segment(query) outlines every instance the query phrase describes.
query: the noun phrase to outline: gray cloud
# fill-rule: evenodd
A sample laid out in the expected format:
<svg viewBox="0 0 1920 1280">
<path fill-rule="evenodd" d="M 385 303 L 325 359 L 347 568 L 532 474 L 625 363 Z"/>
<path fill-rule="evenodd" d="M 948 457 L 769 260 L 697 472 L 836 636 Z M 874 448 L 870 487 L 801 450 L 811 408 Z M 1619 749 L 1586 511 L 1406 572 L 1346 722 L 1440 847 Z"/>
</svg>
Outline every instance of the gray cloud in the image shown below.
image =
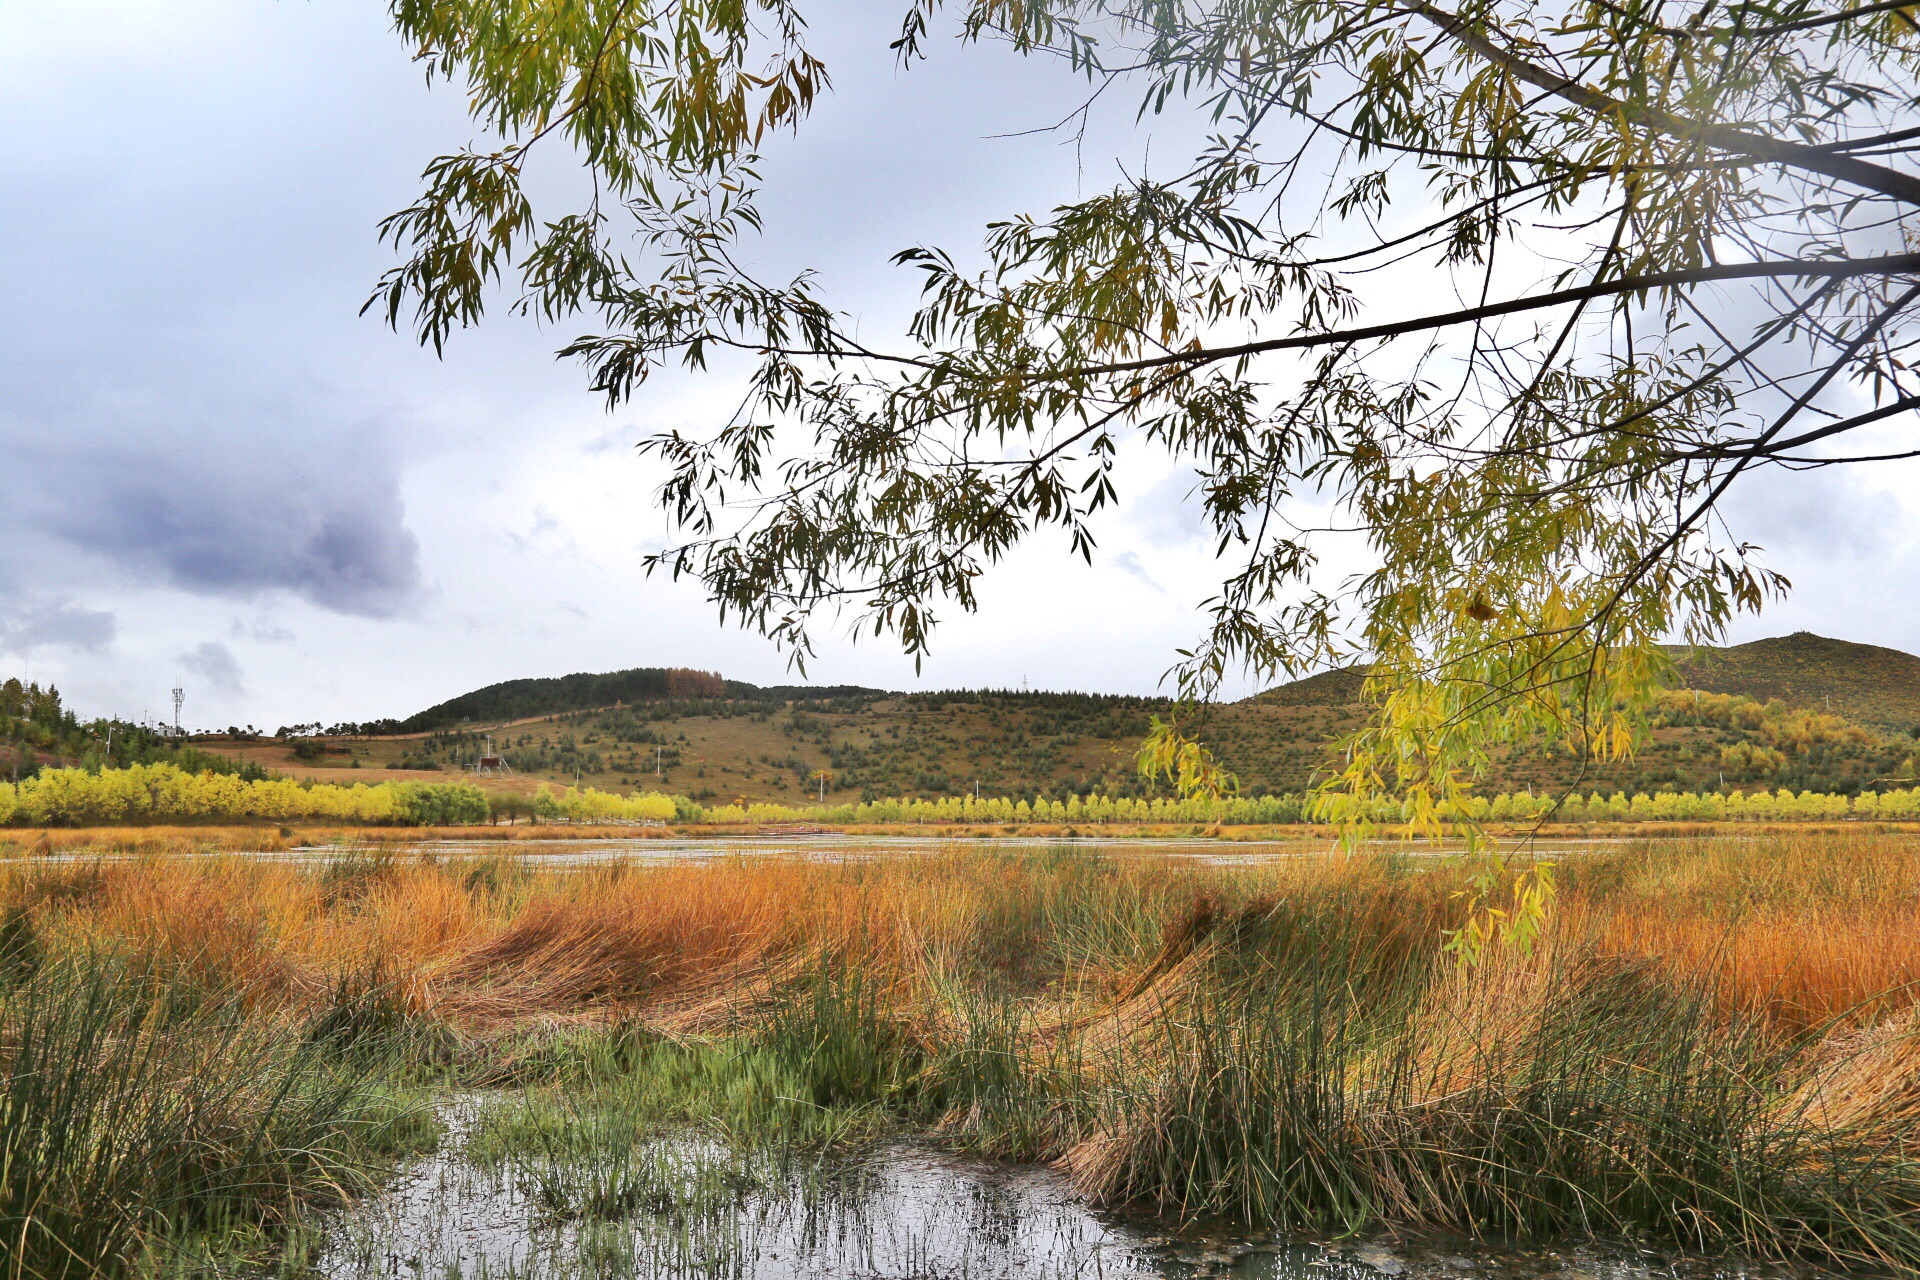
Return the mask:
<svg viewBox="0 0 1920 1280">
<path fill-rule="evenodd" d="M 221 642 L 207 641 L 178 656 L 180 665 L 189 673 L 207 682 L 218 693 L 239 696 L 246 692 L 241 666 L 229 648 Z"/>
<path fill-rule="evenodd" d="M 292 644 L 298 639 L 291 630 L 264 620 L 258 620 L 250 625 L 235 616 L 230 627 L 230 637 L 237 640 L 251 640 L 263 644 Z"/>
<path fill-rule="evenodd" d="M 370 233 L 371 217 L 393 202 L 386 175 L 404 153 L 416 173 L 428 115 L 396 119 L 393 137 L 373 127 L 392 112 L 396 50 L 370 13 L 329 23 L 193 3 L 173 7 L 162 23 L 141 5 L 89 0 L 65 12 L 5 17 L 8 69 L 33 72 L 0 77 L 0 105 L 48 124 L 0 149 L 0 269 L 16 311 L 34 322 L 16 326 L 0 355 L 0 547 L 6 550 L 0 603 L 76 589 L 172 588 L 198 597 L 299 598 L 337 614 L 380 619 L 407 612 L 420 595 L 419 551 L 401 496 L 402 456 L 421 431 L 369 363 L 367 350 L 405 349 L 354 313 L 384 254 Z M 128 114 L 124 95 L 145 98 L 152 109 Z"/>
<path fill-rule="evenodd" d="M 29 499 L 14 506 L 13 522 L 0 514 L 0 531 L 18 539 L 43 538 L 104 559 L 127 576 L 200 594 L 248 597 L 284 590 L 337 613 L 384 619 L 403 612 L 420 593 L 419 545 L 406 524 L 396 465 L 378 433 L 329 423 L 311 411 L 277 406 L 210 406 L 166 401 L 163 391 L 133 408 L 94 400 L 68 409 L 53 407 L 34 420 L 0 423 L 0 440 Z"/>
<path fill-rule="evenodd" d="M 591 457 L 597 457 L 612 454 L 632 454 L 637 443 L 647 433 L 631 425 L 620 425 L 598 433 L 580 446 L 581 453 Z"/>
<path fill-rule="evenodd" d="M 115 639 L 117 628 L 115 616 L 110 612 L 76 607 L 63 600 L 23 604 L 0 612 L 0 650 L 16 653 L 25 653 L 38 648 L 53 647 L 96 653 L 104 651 Z"/>
</svg>

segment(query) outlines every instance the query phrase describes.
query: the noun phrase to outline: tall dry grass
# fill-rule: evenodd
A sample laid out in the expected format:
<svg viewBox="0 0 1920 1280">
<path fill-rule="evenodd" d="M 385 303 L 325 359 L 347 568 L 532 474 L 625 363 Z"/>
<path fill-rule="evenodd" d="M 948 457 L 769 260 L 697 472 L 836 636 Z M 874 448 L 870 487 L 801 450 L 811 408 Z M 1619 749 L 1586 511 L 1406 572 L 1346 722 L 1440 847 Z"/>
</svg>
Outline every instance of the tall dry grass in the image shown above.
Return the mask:
<svg viewBox="0 0 1920 1280">
<path fill-rule="evenodd" d="M 1920 841 L 1909 835 L 1844 831 L 1824 834 L 1784 832 L 1762 837 L 1650 841 L 1566 867 L 1562 931 L 1605 953 L 1647 959 L 1677 978 L 1709 980 L 1721 1005 L 1802 1029 L 1883 1019 L 1915 1002 L 1920 975 Z"/>
<path fill-rule="evenodd" d="M 1467 869 L 1434 858 L 1305 858 L 1231 868 L 1071 849 L 1027 855 L 968 849 L 884 858 L 750 858 L 548 871 L 509 857 L 445 860 L 395 847 L 314 864 L 164 856 L 0 868 L 0 908 L 52 954 L 114 954 L 136 972 L 230 991 L 262 1017 L 316 1019 L 353 983 L 376 987 L 404 1018 L 439 1028 L 497 1069 L 499 1046 L 567 1028 L 752 1041 L 779 1066 L 783 1105 L 882 1107 L 957 1144 L 1062 1163 L 1091 1194 L 1179 1211 L 1348 1228 L 1384 1221 L 1471 1231 L 1627 1233 L 1722 1247 L 1920 1268 L 1920 1059 L 1914 982 L 1920 971 L 1920 844 L 1901 834 L 1804 833 L 1648 842 L 1568 861 L 1547 941 L 1462 974 L 1441 949 L 1466 907 Z"/>
<path fill-rule="evenodd" d="M 509 859 L 451 860 L 359 852 L 311 865 L 232 858 L 102 860 L 43 866 L 13 862 L 0 869 L 0 911 L 25 912 L 49 943 L 65 948 L 112 947 L 162 967 L 188 969 L 250 989 L 262 1000 L 318 999 L 339 971 L 375 965 L 408 988 L 420 1011 L 496 1026 L 520 1018 L 624 1013 L 759 972 L 777 960 L 831 953 L 896 983 L 912 976 L 994 973 L 1037 987 L 1055 986 L 1064 975 L 1104 982 L 1136 952 L 1158 946 L 1164 922 L 1219 886 L 1203 873 L 1166 864 L 1070 855 L 1052 863 L 960 852 L 902 860 L 829 862 L 747 858 L 688 864 L 538 871 Z M 1247 877 L 1226 892 L 1251 895 L 1272 878 Z"/>
<path fill-rule="evenodd" d="M 955 850 L 875 860 L 753 858 L 547 871 L 509 857 L 444 860 L 397 850 L 347 853 L 320 863 L 149 854 L 51 865 L 15 862 L 0 867 L 0 909 L 31 916 L 39 933 L 62 948 L 117 948 L 149 965 L 201 974 L 275 1001 L 322 999 L 340 971 L 376 967 L 404 986 L 418 1011 L 490 1027 L 520 1019 L 623 1015 L 724 992 L 797 957 L 834 954 L 898 990 L 992 980 L 1062 1006 L 1096 1005 L 1139 977 L 1170 938 L 1252 900 L 1339 900 L 1368 913 L 1367 935 L 1425 953 L 1461 911 L 1457 871 L 1425 860 L 1297 859 L 1258 868 L 1210 869 L 1170 859 L 1078 852 L 1023 857 Z M 1677 980 L 1710 982 L 1718 1005 L 1801 1029 L 1881 1019 L 1912 1003 L 1920 962 L 1920 843 L 1907 836 L 1854 832 L 1647 842 L 1563 865 L 1556 927 L 1563 946 L 1649 962 Z"/>
</svg>

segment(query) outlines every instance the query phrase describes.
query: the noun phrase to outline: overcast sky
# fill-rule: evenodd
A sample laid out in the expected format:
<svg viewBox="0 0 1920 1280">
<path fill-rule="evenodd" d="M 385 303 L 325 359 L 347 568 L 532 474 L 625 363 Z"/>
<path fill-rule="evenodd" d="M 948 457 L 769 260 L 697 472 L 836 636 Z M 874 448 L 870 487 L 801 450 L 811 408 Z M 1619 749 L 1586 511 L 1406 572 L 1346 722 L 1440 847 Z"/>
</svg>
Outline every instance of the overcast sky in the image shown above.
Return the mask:
<svg viewBox="0 0 1920 1280">
<path fill-rule="evenodd" d="M 662 377 L 613 414 L 551 353 L 570 334 L 497 315 L 436 358 L 357 310 L 388 259 L 374 223 L 413 197 L 424 161 L 471 138 L 457 93 L 427 90 L 373 0 L 0 0 L 0 275 L 6 302 L 0 376 L 0 672 L 56 681 L 81 713 L 158 714 L 179 679 L 193 726 L 399 716 L 496 679 L 637 666 L 696 666 L 767 684 L 793 678 L 767 641 L 720 625 L 695 588 L 642 577 L 637 560 L 667 536 L 633 442 L 664 426 L 707 431 L 733 402 L 724 378 Z M 896 334 L 915 279 L 885 265 L 892 251 L 919 242 L 971 247 L 988 219 L 1044 209 L 1147 161 L 1153 137 L 1127 129 L 1079 150 L 1050 135 L 1004 136 L 1051 122 L 1078 99 L 1074 80 L 995 50 L 940 46 L 932 63 L 901 73 L 885 47 L 898 28 L 892 7 L 821 5 L 815 31 L 837 87 L 798 140 L 778 143 L 768 158 L 770 238 L 755 249 L 769 265 L 814 265 L 870 337 Z M 1129 489 L 1089 569 L 1054 539 L 1033 543 L 987 582 L 979 617 L 949 616 L 922 674 L 885 643 L 825 631 L 810 679 L 894 687 L 1020 686 L 1149 693 L 1202 623 L 1194 607 L 1218 581 L 1180 476 L 1142 454 L 1122 470 Z M 1795 599 L 1739 629 L 1737 640 L 1798 629 L 1920 650 L 1912 470 L 1883 468 L 1869 474 L 1755 481 L 1735 499 L 1737 525 L 1798 583 Z"/>
</svg>

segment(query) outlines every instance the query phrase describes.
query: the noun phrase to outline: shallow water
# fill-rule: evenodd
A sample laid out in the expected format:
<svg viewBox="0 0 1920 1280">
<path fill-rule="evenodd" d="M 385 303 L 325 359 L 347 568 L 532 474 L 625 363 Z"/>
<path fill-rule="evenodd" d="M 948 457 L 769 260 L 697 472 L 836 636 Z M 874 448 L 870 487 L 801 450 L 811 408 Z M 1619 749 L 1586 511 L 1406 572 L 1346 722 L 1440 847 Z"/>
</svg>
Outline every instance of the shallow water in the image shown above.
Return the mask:
<svg viewBox="0 0 1920 1280">
<path fill-rule="evenodd" d="M 519 839 L 433 839 L 348 842 L 270 850 L 223 850 L 168 855 L 176 859 L 244 858 L 295 863 L 323 862 L 349 855 L 433 856 L 445 858 L 505 858 L 556 869 L 618 863 L 653 864 L 695 862 L 739 857 L 786 857 L 819 862 L 851 862 L 917 856 L 962 849 L 1031 853 L 1076 850 L 1112 857 L 1164 856 L 1210 866 L 1248 866 L 1329 856 L 1339 850 L 1331 839 L 1221 840 L 1201 836 L 1152 838 L 1127 837 L 923 836 L 829 834 L 816 836 L 731 836 L 688 838 L 599 837 Z M 1614 837 L 1559 837 L 1544 841 L 1506 840 L 1487 842 L 1482 846 L 1555 859 L 1587 855 L 1633 841 L 1633 835 Z M 1360 842 L 1363 850 L 1419 858 L 1457 855 L 1465 847 L 1460 841 L 1420 842 L 1380 839 Z M 63 862 L 133 860 L 143 855 L 78 849 L 51 854 L 21 855 L 1 861 Z"/>
<path fill-rule="evenodd" d="M 1751 1280 L 1785 1273 L 1625 1248 L 1500 1248 L 1464 1243 L 1327 1242 L 1192 1230 L 1092 1209 L 1061 1175 L 1047 1169 L 993 1164 L 902 1144 L 855 1156 L 807 1158 L 736 1152 L 710 1139 L 683 1135 L 586 1165 L 556 1166 L 525 1159 L 485 1168 L 463 1156 L 465 1134 L 480 1100 L 457 1103 L 441 1151 L 403 1168 L 384 1194 L 336 1218 L 314 1259 L 314 1273 L 329 1280 L 672 1280 L 714 1276 L 738 1280 L 1063 1280 L 1082 1277 L 1275 1280 Z"/>
<path fill-rule="evenodd" d="M 923 855 L 962 848 L 1031 853 L 1074 850 L 1119 857 L 1149 855 L 1180 857 L 1210 864 L 1227 865 L 1322 857 L 1338 851 L 1337 842 L 1328 837 L 1255 840 L 1224 840 L 1207 837 L 1132 837 L 843 835 L 838 833 L 807 836 L 734 836 L 667 838 L 547 838 L 527 840 L 427 840 L 406 843 L 406 850 L 450 857 L 503 856 L 524 858 L 545 865 L 587 864 L 614 861 L 676 862 L 742 856 L 787 856 L 828 861 Z M 1634 836 L 1574 837 L 1543 841 L 1503 840 L 1488 843 L 1505 850 L 1526 849 L 1542 856 L 1595 851 L 1630 842 Z M 1361 841 L 1362 849 L 1416 856 L 1457 854 L 1466 846 L 1459 840 L 1417 843 L 1392 838 Z M 341 846 L 307 846 L 288 851 L 287 856 L 319 856 L 339 853 Z"/>
</svg>

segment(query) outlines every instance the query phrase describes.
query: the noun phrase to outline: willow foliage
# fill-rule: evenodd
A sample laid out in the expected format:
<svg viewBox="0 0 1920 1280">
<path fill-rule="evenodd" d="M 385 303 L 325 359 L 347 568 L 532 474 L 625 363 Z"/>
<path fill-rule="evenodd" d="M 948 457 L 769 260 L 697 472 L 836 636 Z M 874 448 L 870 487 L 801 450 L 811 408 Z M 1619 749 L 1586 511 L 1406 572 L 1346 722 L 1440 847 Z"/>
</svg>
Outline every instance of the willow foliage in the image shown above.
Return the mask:
<svg viewBox="0 0 1920 1280">
<path fill-rule="evenodd" d="M 895 343 L 863 342 L 813 277 L 759 279 L 742 242 L 761 225 L 756 160 L 828 87 L 797 1 L 399 0 L 396 25 L 436 74 L 460 81 L 499 147 L 434 160 L 420 199 L 384 225 L 403 258 L 370 302 L 437 348 L 505 283 L 524 311 L 597 328 L 564 347 L 615 402 L 670 360 L 700 367 L 716 349 L 746 352 L 754 367 L 740 413 L 703 436 L 669 431 L 644 442 L 670 469 L 660 498 L 686 537 L 651 566 L 701 580 L 720 609 L 806 656 L 817 616 L 841 612 L 923 654 L 943 603 L 974 608 L 977 576 L 1037 532 L 1061 529 L 1087 555 L 1123 443 L 1141 439 L 1199 473 L 1196 500 L 1216 535 L 1222 577 L 1197 642 L 1176 667 L 1185 696 L 1203 701 L 1229 669 L 1271 678 L 1338 662 L 1368 662 L 1376 717 L 1350 744 L 1342 795 L 1403 794 L 1421 816 L 1456 812 L 1495 745 L 1540 733 L 1592 759 L 1627 751 L 1666 636 L 1706 642 L 1785 586 L 1715 514 L 1732 485 L 1749 472 L 1908 452 L 1877 434 L 1920 404 L 1905 358 L 1920 292 L 1916 17 L 1910 4 L 1783 0 L 976 0 L 951 8 L 910 0 L 893 51 L 911 64 L 944 28 L 1073 67 L 1095 95 L 1118 88 L 1151 114 L 1185 112 L 1211 129 L 1194 153 L 1042 214 L 1008 210 L 971 257 L 937 246 L 905 247 L 896 262 L 920 280 L 921 306 Z M 590 201 L 537 215 L 520 179 L 529 152 L 551 138 L 595 175 Z M 1299 501 L 1325 501 L 1367 540 L 1371 570 L 1336 582 L 1320 566 L 1325 534 L 1292 523 Z M 1160 734 L 1148 763 L 1208 779 L 1176 727 Z"/>
</svg>

